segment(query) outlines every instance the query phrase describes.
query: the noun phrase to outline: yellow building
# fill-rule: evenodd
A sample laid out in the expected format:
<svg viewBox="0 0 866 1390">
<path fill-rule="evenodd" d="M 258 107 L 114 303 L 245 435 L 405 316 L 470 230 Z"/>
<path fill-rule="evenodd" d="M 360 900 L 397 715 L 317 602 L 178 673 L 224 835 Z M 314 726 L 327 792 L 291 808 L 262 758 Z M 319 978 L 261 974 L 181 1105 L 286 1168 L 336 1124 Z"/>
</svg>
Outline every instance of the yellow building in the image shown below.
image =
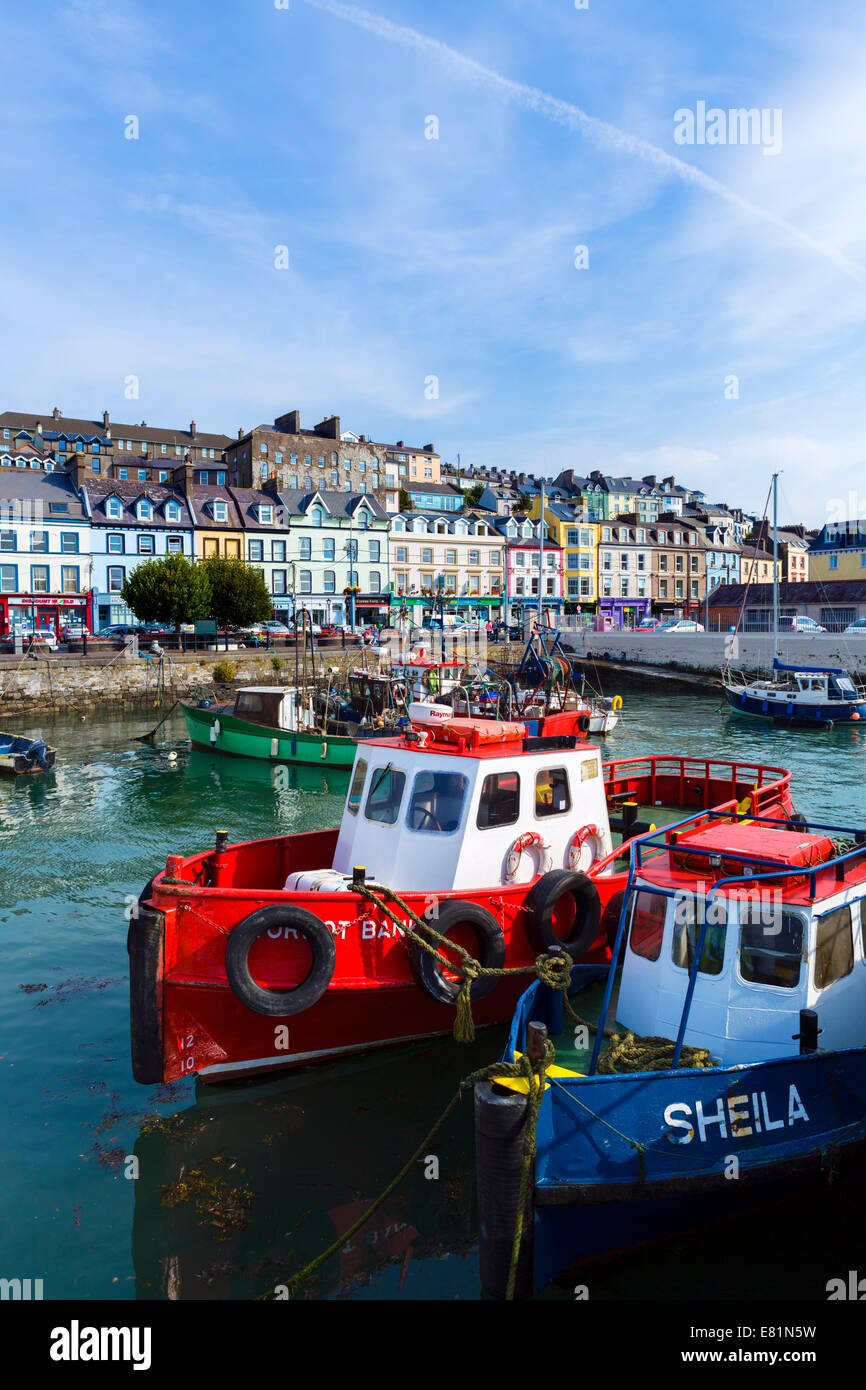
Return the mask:
<svg viewBox="0 0 866 1390">
<path fill-rule="evenodd" d="M 546 503 L 544 515 L 551 539 L 561 548 L 563 567 L 563 594 L 566 601 L 587 610 L 595 607 L 598 599 L 598 549 L 600 526 L 589 518 L 587 514 L 570 505 L 562 503 Z M 531 520 L 538 520 L 541 514 L 541 499 L 536 496 L 529 514 Z"/>
<path fill-rule="evenodd" d="M 223 487 L 195 485 L 188 498 L 195 520 L 195 554 L 197 559 L 205 559 L 214 556 L 245 559 L 243 522 L 234 499 L 229 490 Z"/>
<path fill-rule="evenodd" d="M 808 554 L 808 577 L 810 581 L 863 580 L 866 576 L 866 521 L 855 520 L 850 522 L 828 523 L 812 542 Z"/>
<path fill-rule="evenodd" d="M 772 552 L 765 551 L 759 546 L 746 544 L 742 546 L 741 565 L 740 571 L 742 584 L 772 584 L 774 575 L 774 565 Z M 782 561 L 778 560 L 776 566 L 779 578 L 783 578 L 782 569 Z"/>
</svg>

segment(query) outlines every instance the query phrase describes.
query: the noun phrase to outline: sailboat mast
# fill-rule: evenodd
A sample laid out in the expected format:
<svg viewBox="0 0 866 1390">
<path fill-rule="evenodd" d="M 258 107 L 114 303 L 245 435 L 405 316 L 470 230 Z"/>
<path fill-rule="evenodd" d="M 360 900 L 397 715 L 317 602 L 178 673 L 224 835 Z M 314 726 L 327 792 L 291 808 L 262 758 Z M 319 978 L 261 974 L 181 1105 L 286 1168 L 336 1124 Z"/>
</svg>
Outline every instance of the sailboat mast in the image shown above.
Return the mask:
<svg viewBox="0 0 866 1390">
<path fill-rule="evenodd" d="M 539 567 L 538 590 L 538 626 L 542 625 L 542 599 L 544 554 L 545 506 L 545 496 L 543 477 L 541 483 L 541 505 L 539 525 Z"/>
<path fill-rule="evenodd" d="M 773 670 L 776 670 L 776 664 L 778 657 L 778 474 L 774 472 L 773 477 Z"/>
</svg>

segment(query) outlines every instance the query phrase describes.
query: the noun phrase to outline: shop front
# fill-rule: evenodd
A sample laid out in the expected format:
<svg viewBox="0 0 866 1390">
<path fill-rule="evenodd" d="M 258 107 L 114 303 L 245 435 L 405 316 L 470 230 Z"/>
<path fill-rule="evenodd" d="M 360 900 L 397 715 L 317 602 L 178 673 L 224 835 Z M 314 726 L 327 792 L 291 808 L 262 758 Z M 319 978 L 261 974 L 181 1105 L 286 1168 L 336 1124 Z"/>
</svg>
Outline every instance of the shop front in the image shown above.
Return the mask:
<svg viewBox="0 0 866 1390">
<path fill-rule="evenodd" d="M 625 598 L 603 597 L 599 600 L 598 613 L 600 617 L 610 622 L 611 628 L 616 630 L 633 629 L 645 621 L 651 610 L 651 600 L 647 598 Z"/>
<path fill-rule="evenodd" d="M 0 594 L 0 632 L 5 633 L 21 628 L 59 631 L 60 627 L 71 621 L 87 626 L 89 621 L 88 608 L 88 596 L 83 594 L 62 597 L 43 594 Z"/>
</svg>

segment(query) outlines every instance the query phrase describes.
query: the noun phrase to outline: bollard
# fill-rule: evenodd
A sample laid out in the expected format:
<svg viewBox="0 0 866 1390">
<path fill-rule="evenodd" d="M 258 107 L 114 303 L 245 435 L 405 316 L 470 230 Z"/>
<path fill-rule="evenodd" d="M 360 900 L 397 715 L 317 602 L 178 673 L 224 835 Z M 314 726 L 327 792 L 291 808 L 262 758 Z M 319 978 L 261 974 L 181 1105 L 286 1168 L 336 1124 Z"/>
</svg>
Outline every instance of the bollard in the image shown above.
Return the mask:
<svg viewBox="0 0 866 1390">
<path fill-rule="evenodd" d="M 503 1301 L 506 1293 L 521 1184 L 527 1100 L 525 1095 L 495 1089 L 495 1083 L 481 1082 L 474 1087 L 479 1266 L 482 1296 Z M 532 1294 L 533 1240 L 533 1190 L 530 1182 L 524 1211 L 523 1230 L 515 1287 L 515 1297 L 522 1300 Z"/>
<path fill-rule="evenodd" d="M 85 659 L 88 653 L 88 638 L 85 630 L 82 634 L 82 654 Z"/>
<path fill-rule="evenodd" d="M 801 1009 L 799 1013 L 800 1031 L 791 1037 L 795 1040 L 800 1040 L 800 1055 L 818 1052 L 818 1035 L 824 1030 L 818 1028 L 818 1013 L 813 1009 Z"/>
<path fill-rule="evenodd" d="M 534 1065 L 543 1059 L 548 1038 L 548 1030 L 545 1024 L 536 1021 L 532 1021 L 527 1024 L 526 1047 L 526 1055 Z"/>
</svg>

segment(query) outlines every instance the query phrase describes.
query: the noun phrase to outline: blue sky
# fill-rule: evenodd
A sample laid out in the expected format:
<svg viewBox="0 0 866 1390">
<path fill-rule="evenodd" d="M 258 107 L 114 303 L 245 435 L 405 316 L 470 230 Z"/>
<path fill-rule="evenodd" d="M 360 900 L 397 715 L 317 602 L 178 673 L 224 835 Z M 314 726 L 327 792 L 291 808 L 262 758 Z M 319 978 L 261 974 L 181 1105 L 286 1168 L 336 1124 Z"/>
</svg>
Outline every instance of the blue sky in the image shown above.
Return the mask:
<svg viewBox="0 0 866 1390">
<path fill-rule="evenodd" d="M 339 412 L 345 426 L 383 440 L 434 441 L 444 458 L 556 473 L 565 467 L 678 475 L 714 497 L 761 509 L 772 469 L 781 468 L 784 519 L 822 520 L 865 489 L 863 424 L 864 312 L 866 305 L 865 15 L 850 3 L 594 0 L 582 11 L 570 0 L 382 0 L 368 9 L 326 0 L 223 0 L 219 3 L 105 0 L 7 0 L 0 17 L 0 50 L 9 55 L 0 120 L 0 163 L 7 195 L 0 261 L 0 397 L 4 408 L 84 413 L 234 432 L 299 407 L 305 425 Z M 758 146 L 677 146 L 673 113 L 697 105 L 782 109 L 783 149 L 770 157 Z M 290 269 L 275 269 L 274 247 L 289 246 Z M 124 139 L 126 116 L 139 118 L 139 140 Z M 140 399 L 124 399 L 125 378 L 139 378 Z M 574 268 L 577 245 L 589 247 L 589 269 Z M 429 115 L 439 119 L 439 139 L 424 138 Z M 739 399 L 725 399 L 729 376 L 739 377 Z M 437 376 L 438 399 L 424 389 Z"/>
</svg>

